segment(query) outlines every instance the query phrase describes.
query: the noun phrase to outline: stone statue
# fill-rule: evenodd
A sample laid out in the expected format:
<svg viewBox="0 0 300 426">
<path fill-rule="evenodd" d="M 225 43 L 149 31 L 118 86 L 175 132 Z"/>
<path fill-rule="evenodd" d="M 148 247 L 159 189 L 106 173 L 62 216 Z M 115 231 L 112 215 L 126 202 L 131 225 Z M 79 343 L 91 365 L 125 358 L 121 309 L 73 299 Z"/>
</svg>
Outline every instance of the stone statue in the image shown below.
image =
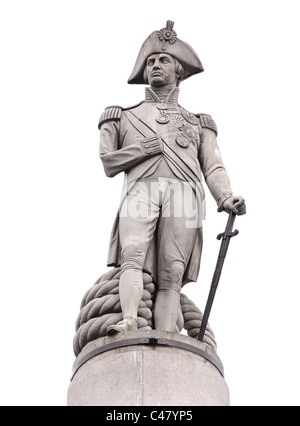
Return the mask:
<svg viewBox="0 0 300 426">
<path fill-rule="evenodd" d="M 187 110 L 178 103 L 179 85 L 182 81 L 204 70 L 201 61 L 191 46 L 177 38 L 173 21 L 168 21 L 165 28 L 151 33 L 142 45 L 133 70 L 128 80 L 128 84 L 147 84 L 144 101 L 132 107 L 111 106 L 106 108 L 100 118 L 100 156 L 107 176 L 112 177 L 123 171 L 125 176 L 121 202 L 112 231 L 107 266 L 120 266 L 119 292 L 123 319 L 107 327 L 107 334 L 137 330 L 137 310 L 143 294 L 143 273 L 151 274 L 156 287 L 153 324 L 156 330 L 174 332 L 177 318 L 182 286 L 191 281 L 197 281 L 200 265 L 202 245 L 202 220 L 205 214 L 205 196 L 202 181 L 202 175 L 209 190 L 216 201 L 218 211 L 242 215 L 246 213 L 244 197 L 233 195 L 229 178 L 221 158 L 217 142 L 217 126 L 209 114 L 195 114 Z"/>
</svg>

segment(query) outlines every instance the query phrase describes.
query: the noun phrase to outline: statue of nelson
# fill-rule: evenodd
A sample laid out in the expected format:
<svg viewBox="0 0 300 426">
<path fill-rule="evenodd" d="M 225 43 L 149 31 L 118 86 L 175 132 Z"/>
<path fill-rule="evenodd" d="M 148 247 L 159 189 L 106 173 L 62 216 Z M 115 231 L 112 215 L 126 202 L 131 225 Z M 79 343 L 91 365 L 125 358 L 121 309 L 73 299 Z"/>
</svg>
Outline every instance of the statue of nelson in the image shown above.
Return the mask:
<svg viewBox="0 0 300 426">
<path fill-rule="evenodd" d="M 143 290 L 142 272 L 146 271 L 151 274 L 156 285 L 156 296 L 154 310 L 154 329 L 175 332 L 182 285 L 192 281 L 197 281 L 200 265 L 202 245 L 202 222 L 205 212 L 205 196 L 202 184 L 203 179 L 216 202 L 218 211 L 233 212 L 240 216 L 246 213 L 244 197 L 233 195 L 229 178 L 221 158 L 217 142 L 217 126 L 209 114 L 195 114 L 182 107 L 178 102 L 180 82 L 204 69 L 197 54 L 188 44 L 178 39 L 172 21 L 168 21 L 166 27 L 151 34 L 143 43 L 128 83 L 149 85 L 145 90 L 145 100 L 132 107 L 126 108 L 115 106 L 106 108 L 100 118 L 100 156 L 107 176 L 112 177 L 121 172 L 125 174 L 122 198 L 111 236 L 108 260 L 108 266 L 121 266 L 119 289 L 123 320 L 117 324 L 108 327 L 108 334 L 134 330 L 138 328 L 137 313 Z"/>
</svg>

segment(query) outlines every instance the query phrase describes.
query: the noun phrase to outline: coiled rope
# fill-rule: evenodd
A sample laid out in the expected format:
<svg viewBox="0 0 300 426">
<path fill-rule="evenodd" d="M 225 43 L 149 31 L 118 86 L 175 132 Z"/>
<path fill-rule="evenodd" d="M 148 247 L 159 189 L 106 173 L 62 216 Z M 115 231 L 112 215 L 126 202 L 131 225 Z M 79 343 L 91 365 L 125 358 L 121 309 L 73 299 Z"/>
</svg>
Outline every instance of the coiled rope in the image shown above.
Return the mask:
<svg viewBox="0 0 300 426">
<path fill-rule="evenodd" d="M 116 323 L 122 320 L 122 314 L 119 293 L 119 289 L 120 267 L 111 270 L 101 276 L 85 294 L 80 305 L 80 311 L 75 325 L 76 333 L 73 340 L 73 348 L 76 357 L 86 344 L 100 337 L 106 336 L 107 327 Z M 197 338 L 200 330 L 202 317 L 202 313 L 188 297 L 181 293 L 180 298 L 180 307 L 175 331 L 179 333 L 184 328 L 190 337 Z M 155 285 L 150 274 L 143 272 L 143 278 L 144 288 L 142 298 L 138 310 L 138 330 L 151 330 L 153 327 L 153 317 L 152 313 L 155 297 Z M 213 332 L 209 326 L 207 326 L 203 342 L 216 352 L 216 342 Z"/>
</svg>

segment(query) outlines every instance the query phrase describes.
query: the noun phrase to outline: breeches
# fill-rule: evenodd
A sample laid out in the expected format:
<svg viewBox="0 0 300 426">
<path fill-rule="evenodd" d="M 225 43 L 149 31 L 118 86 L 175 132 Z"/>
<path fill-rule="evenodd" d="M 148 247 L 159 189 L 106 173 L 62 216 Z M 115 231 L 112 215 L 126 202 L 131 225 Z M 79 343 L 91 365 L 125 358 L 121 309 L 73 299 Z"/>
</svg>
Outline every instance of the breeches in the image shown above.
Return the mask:
<svg viewBox="0 0 300 426">
<path fill-rule="evenodd" d="M 137 182 L 133 188 L 127 195 L 120 211 L 119 232 L 121 251 L 121 268 L 122 272 L 129 269 L 142 270 L 150 243 L 155 237 L 156 256 L 158 276 L 158 289 L 163 291 L 172 288 L 180 293 L 182 282 L 182 277 L 193 248 L 196 232 L 200 222 L 199 218 L 201 207 L 195 193 L 187 182 L 166 178 L 149 178 Z"/>
</svg>

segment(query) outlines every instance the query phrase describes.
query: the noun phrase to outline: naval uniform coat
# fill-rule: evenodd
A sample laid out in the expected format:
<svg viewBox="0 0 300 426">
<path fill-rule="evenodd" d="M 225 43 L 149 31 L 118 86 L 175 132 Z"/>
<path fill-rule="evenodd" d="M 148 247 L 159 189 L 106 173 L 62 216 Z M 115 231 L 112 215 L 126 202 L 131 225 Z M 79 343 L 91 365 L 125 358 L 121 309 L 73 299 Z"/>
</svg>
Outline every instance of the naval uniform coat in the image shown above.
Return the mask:
<svg viewBox="0 0 300 426">
<path fill-rule="evenodd" d="M 133 107 L 125 108 L 115 106 L 106 108 L 102 114 L 98 126 L 100 130 L 100 156 L 107 176 L 112 177 L 121 172 L 125 172 L 125 177 L 122 195 L 122 201 L 128 192 L 139 179 L 154 175 L 161 162 L 166 162 L 173 176 L 180 180 L 196 183 L 200 193 L 200 198 L 204 203 L 204 190 L 201 182 L 203 176 L 210 191 L 217 203 L 220 212 L 223 202 L 232 195 L 231 185 L 220 155 L 216 139 L 217 131 L 215 123 L 209 115 L 205 114 L 196 115 L 187 111 L 178 104 L 179 88 L 172 90 L 163 104 L 151 88 L 147 87 L 145 101 Z M 192 251 L 183 276 L 183 284 L 192 281 L 197 281 L 200 266 L 202 247 L 202 226 L 197 229 Z M 111 234 L 107 266 L 120 266 L 121 261 L 118 229 L 119 215 L 118 211 Z M 147 253 L 144 268 L 156 281 L 156 262 L 155 241 L 152 241 Z"/>
</svg>

